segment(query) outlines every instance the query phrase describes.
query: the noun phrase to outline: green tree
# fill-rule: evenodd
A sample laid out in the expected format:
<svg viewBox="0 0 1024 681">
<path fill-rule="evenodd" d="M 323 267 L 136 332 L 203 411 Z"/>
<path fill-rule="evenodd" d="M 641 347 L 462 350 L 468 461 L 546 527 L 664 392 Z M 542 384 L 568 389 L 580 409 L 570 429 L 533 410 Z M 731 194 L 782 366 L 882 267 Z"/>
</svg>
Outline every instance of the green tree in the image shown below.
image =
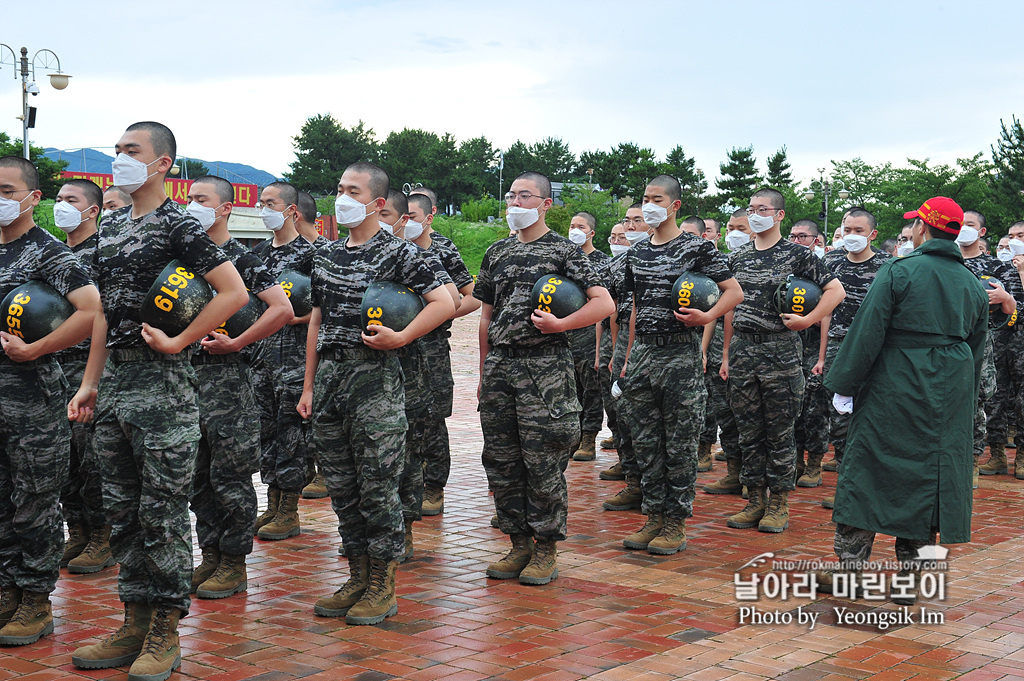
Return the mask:
<svg viewBox="0 0 1024 681">
<path fill-rule="evenodd" d="M 205 176 L 210 174 L 210 170 L 206 164 L 199 160 L 191 159 L 185 159 L 178 177 L 185 179 L 194 179 Z"/>
<path fill-rule="evenodd" d="M 716 180 L 716 186 L 720 192 L 716 199 L 717 204 L 727 211 L 730 207 L 734 209 L 748 205 L 749 199 L 760 183 L 761 179 L 756 169 L 756 160 L 754 156 L 752 146 L 748 147 L 732 148 L 727 154 L 727 162 L 720 164 L 721 179 Z"/>
<path fill-rule="evenodd" d="M 779 150 L 767 159 L 767 167 L 768 171 L 766 179 L 767 184 L 771 187 L 780 190 L 785 187 L 791 187 L 793 184 L 791 169 L 787 156 L 787 148 L 784 146 Z"/>
<path fill-rule="evenodd" d="M 682 189 L 682 209 L 679 213 L 684 216 L 693 215 L 704 215 L 707 207 L 706 194 L 708 187 L 707 180 L 702 170 L 696 167 L 695 159 L 686 155 L 681 145 L 677 145 L 668 154 L 665 161 L 658 172 L 673 176 L 680 182 Z"/>
<path fill-rule="evenodd" d="M 530 145 L 529 152 L 533 166 L 526 169 L 544 174 L 553 182 L 567 181 L 576 166 L 576 157 L 570 150 L 567 144 L 558 138 L 546 137 L 541 141 Z"/>
<path fill-rule="evenodd" d="M 457 180 L 457 169 L 460 163 L 457 143 L 453 135 L 446 133 L 427 148 L 426 159 L 426 173 L 428 180 L 424 183 L 433 189 L 438 197 L 438 210 L 447 212 L 447 207 L 454 202 Z"/>
<path fill-rule="evenodd" d="M 1000 120 L 1001 132 L 996 145 L 991 148 L 994 170 L 990 183 L 993 190 L 996 215 L 990 216 L 990 222 L 998 220 L 1001 224 L 1003 234 L 1014 221 L 1024 219 L 1024 153 L 1024 127 L 1015 115 L 1008 127 L 1004 121 Z"/>
<path fill-rule="evenodd" d="M 332 193 L 336 190 L 337 182 L 347 166 L 360 161 L 377 161 L 378 155 L 375 133 L 361 121 L 351 129 L 343 127 L 330 113 L 313 116 L 307 119 L 297 136 L 293 137 L 296 150 L 296 160 L 290 164 L 290 171 L 284 174 L 284 178 L 302 190 L 315 194 Z"/>
<path fill-rule="evenodd" d="M 498 193 L 497 160 L 497 151 L 486 137 L 482 136 L 463 141 L 459 146 L 459 162 L 456 169 L 453 184 L 453 203 L 461 204 L 486 195 L 494 196 Z"/>
<path fill-rule="evenodd" d="M 391 132 L 379 148 L 379 163 L 391 178 L 393 187 L 400 190 L 404 183 L 430 185 L 434 178 L 429 168 L 430 162 L 429 158 L 430 150 L 438 141 L 438 136 L 434 133 L 418 129 L 404 128 L 401 132 Z"/>
<path fill-rule="evenodd" d="M 596 233 L 593 243 L 598 248 L 609 253 L 608 239 L 612 226 L 625 215 L 625 208 L 613 198 L 609 190 L 596 190 L 587 182 L 567 184 L 561 197 L 570 216 L 580 212 L 587 212 L 595 216 L 597 222 Z"/>
<path fill-rule="evenodd" d="M 30 144 L 30 160 L 37 168 L 40 180 L 40 189 L 44 198 L 55 198 L 64 181 L 60 174 L 67 168 L 68 160 L 55 161 L 44 155 L 44 149 Z M 23 153 L 22 139 L 11 139 L 6 133 L 0 132 L 0 156 L 13 156 L 22 157 Z"/>
<path fill-rule="evenodd" d="M 504 162 L 503 179 L 504 185 L 501 190 L 505 192 L 517 176 L 529 170 L 534 170 L 532 154 L 528 146 L 521 141 L 517 140 L 514 144 L 504 151 Z"/>
</svg>

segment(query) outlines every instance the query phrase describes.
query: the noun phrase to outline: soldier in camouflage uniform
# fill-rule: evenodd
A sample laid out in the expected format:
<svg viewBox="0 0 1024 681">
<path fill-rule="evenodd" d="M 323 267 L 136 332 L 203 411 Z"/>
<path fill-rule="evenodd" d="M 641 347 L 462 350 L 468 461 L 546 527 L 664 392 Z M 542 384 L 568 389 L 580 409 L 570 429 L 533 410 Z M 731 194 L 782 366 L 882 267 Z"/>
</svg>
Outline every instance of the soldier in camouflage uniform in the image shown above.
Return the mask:
<svg viewBox="0 0 1024 681">
<path fill-rule="evenodd" d="M 278 540 L 298 535 L 301 531 L 297 509 L 300 492 L 312 479 L 306 452 L 306 426 L 296 409 L 302 390 L 305 361 L 307 316 L 295 317 L 281 330 L 256 344 L 252 350 L 255 394 L 260 415 L 261 437 L 261 478 L 268 488 L 268 507 L 256 520 L 257 537 L 267 540 Z M 275 233 L 273 237 L 255 246 L 252 251 L 262 259 L 273 277 L 278 280 L 286 269 L 309 275 L 316 248 L 299 235 L 295 227 L 298 193 L 293 185 L 276 181 L 266 187 L 260 197 L 264 206 L 261 212 L 265 225 Z"/>
<path fill-rule="evenodd" d="M 61 563 L 71 574 L 93 573 L 114 564 L 109 544 L 110 530 L 103 507 L 100 475 L 92 448 L 92 425 L 84 423 L 72 423 L 71 454 L 68 482 L 61 493 L 61 505 L 65 521 L 68 526 L 68 537 Z M 92 266 L 97 240 L 97 223 L 102 203 L 102 190 L 93 182 L 86 180 L 70 180 L 60 188 L 54 208 L 55 224 L 67 233 L 67 244 L 93 278 Z M 91 345 L 88 339 L 75 346 L 57 353 L 56 357 L 70 386 L 80 385 Z"/>
<path fill-rule="evenodd" d="M 591 327 L 614 310 L 610 299 L 587 257 L 575 245 L 548 229 L 543 217 L 552 204 L 549 179 L 538 173 L 528 172 L 517 177 L 506 196 L 508 224 L 514 235 L 490 245 L 483 258 L 474 294 L 481 301 L 479 409 L 484 440 L 482 459 L 496 508 L 499 528 L 511 537 L 512 549 L 507 555 L 487 568 L 487 576 L 498 579 L 518 578 L 522 584 L 545 584 L 557 577 L 557 541 L 565 539 L 568 499 L 564 473 L 572 447 L 580 437 L 579 412 L 572 363 L 564 332 L 574 328 Z M 540 276 L 560 275 L 577 283 L 586 293 L 589 301 L 578 311 L 562 319 L 536 307 L 531 292 Z"/>
<path fill-rule="evenodd" d="M 602 426 L 603 418 L 603 387 L 598 365 L 598 340 L 595 327 L 572 330 L 567 334 L 574 365 L 578 397 L 581 403 L 581 440 L 572 458 L 577 461 L 590 461 L 596 459 L 596 437 Z M 609 259 L 608 255 L 594 247 L 593 238 L 596 233 L 596 218 L 589 213 L 583 212 L 574 216 L 570 222 L 569 239 L 583 251 L 597 272 L 601 272 Z"/>
<path fill-rule="evenodd" d="M 624 547 L 668 556 L 686 548 L 685 520 L 692 515 L 692 504 L 695 493 L 698 439 L 703 425 L 706 395 L 701 344 L 703 327 L 733 308 L 744 297 L 724 258 L 707 239 L 679 230 L 675 216 L 681 206 L 681 188 L 677 179 L 661 174 L 645 188 L 643 214 L 646 224 L 655 230 L 651 238 L 633 247 L 626 255 L 624 291 L 633 295 L 633 308 L 630 323 L 630 342 L 622 390 L 631 407 L 626 414 L 641 474 L 643 497 L 642 512 L 648 517 L 642 529 L 623 540 Z M 707 313 L 690 306 L 690 300 L 675 296 L 673 290 L 676 280 L 686 272 L 701 273 L 717 283 L 723 295 Z"/>
<path fill-rule="evenodd" d="M 997 392 L 991 402 L 992 411 L 987 421 L 988 437 L 991 453 L 998 454 L 1001 448 L 1005 458 L 1007 448 L 1014 448 L 1017 452 L 1014 463 L 1014 474 L 1017 479 L 1024 479 L 1024 453 L 1016 445 L 1024 441 L 1024 437 L 1015 436 L 1012 442 L 1007 442 L 1009 428 L 1019 432 L 1024 430 L 1021 419 L 1024 406 L 1024 334 L 1012 328 L 1005 328 L 994 331 L 994 342 L 997 383 Z M 1024 219 L 1011 225 L 1008 231 L 1007 249 L 1012 241 L 1024 241 Z M 1015 256 L 1009 251 L 1010 262 L 1020 280 L 1024 282 L 1024 256 Z M 1002 472 L 997 459 L 992 468 L 998 473 Z M 1006 473 L 1010 471 L 1008 462 Z M 988 462 L 981 467 L 987 467 Z"/>
<path fill-rule="evenodd" d="M 782 194 L 767 187 L 755 193 L 748 208 L 748 221 L 755 239 L 731 252 L 729 265 L 743 289 L 744 297 L 726 328 L 727 350 L 722 363 L 722 374 L 729 382 L 729 403 L 738 423 L 743 461 L 739 480 L 749 489 L 749 503 L 741 512 L 730 517 L 726 524 L 738 529 L 755 527 L 764 532 L 783 532 L 789 523 L 788 494 L 795 486 L 795 450 L 794 427 L 802 401 L 804 386 L 801 343 L 797 332 L 821 321 L 843 298 L 843 289 L 812 251 L 783 239 L 780 229 L 785 205 Z M 773 303 L 774 292 L 792 274 L 810 279 L 822 287 L 824 294 L 817 306 L 805 315 L 779 314 Z"/>
<path fill-rule="evenodd" d="M 98 322 L 82 385 L 68 407 L 69 418 L 88 421 L 95 403 L 94 445 L 102 476 L 104 504 L 112 527 L 111 546 L 119 566 L 118 593 L 125 606 L 125 624 L 101 643 L 80 647 L 72 654 L 72 662 L 82 668 L 104 668 L 132 662 L 130 674 L 162 676 L 181 664 L 176 622 L 189 611 L 192 551 L 188 503 L 200 433 L 196 375 L 189 360 L 188 348 L 247 303 L 248 297 L 237 271 L 208 237 L 200 224 L 167 197 L 163 183 L 174 162 L 176 144 L 172 132 L 160 123 L 144 122 L 130 126 L 116 146 L 114 182 L 132 194 L 133 205 L 106 215 L 100 225 L 95 266 L 106 319 Z M 179 335 L 173 337 L 140 321 L 140 309 L 150 288 L 167 264 L 174 259 L 182 260 L 194 275 L 202 276 L 218 294 Z M 190 280 L 180 275 L 179 290 L 187 288 Z"/>
<path fill-rule="evenodd" d="M 973 451 L 975 462 L 973 486 L 977 488 L 977 474 L 988 475 L 1006 473 L 1005 438 L 991 446 L 989 460 L 979 467 L 979 461 L 984 452 L 987 437 L 985 405 L 992 401 L 996 391 L 996 374 L 994 340 L 997 329 L 1008 328 L 1011 333 L 1016 333 L 1017 319 L 1013 317 L 1024 312 L 1024 290 L 1021 285 L 1021 280 L 1012 266 L 984 253 L 981 240 L 985 233 L 984 216 L 976 211 L 965 211 L 963 224 L 956 240 L 965 264 L 980 279 L 984 277 L 994 279 L 1000 288 L 987 287 L 990 305 L 1001 305 L 1001 314 L 990 315 L 989 332 L 986 340 L 985 359 L 982 369 L 980 393 L 974 420 L 974 436 Z"/>
<path fill-rule="evenodd" d="M 602 383 L 602 398 L 612 436 L 600 442 L 600 448 L 618 450 L 620 445 L 620 426 L 618 417 L 617 400 L 611 396 L 611 387 L 615 377 L 612 373 L 618 329 L 617 313 L 602 321 L 599 342 L 599 373 Z M 612 226 L 608 241 L 613 256 L 606 261 L 602 274 L 609 292 L 612 293 L 612 283 L 610 278 L 615 258 L 626 253 L 630 247 L 625 235 L 626 228 L 625 219 Z M 603 480 L 623 480 L 625 476 L 622 470 L 621 453 L 615 463 L 607 469 L 600 472 L 599 477 Z"/>
<path fill-rule="evenodd" d="M 444 507 L 444 488 L 448 480 L 451 462 L 449 438 L 445 420 L 453 414 L 454 382 L 451 367 L 449 338 L 452 321 L 446 321 L 421 339 L 429 368 L 430 394 L 422 439 L 424 489 L 421 513 L 428 516 L 440 514 Z M 431 228 L 436 210 L 436 198 L 431 190 L 421 187 L 410 193 L 409 200 L 413 224 L 404 226 L 403 234 L 419 246 L 436 255 L 456 288 L 457 298 L 456 318 L 478 310 L 481 302 L 471 295 L 475 284 L 454 243 Z M 421 233 L 414 237 L 411 230 L 420 225 Z"/>
<path fill-rule="evenodd" d="M 349 564 L 351 578 L 331 596 L 319 599 L 313 610 L 318 616 L 345 617 L 348 624 L 375 624 L 396 613 L 395 569 L 404 552 L 402 509 L 398 492 L 405 456 L 406 419 L 401 367 L 395 351 L 440 324 L 455 312 L 452 300 L 416 247 L 383 231 L 378 215 L 387 203 L 389 177 L 374 164 L 358 163 L 349 167 L 339 181 L 336 213 L 339 224 L 349 228 L 349 236 L 317 251 L 312 279 L 313 304 L 304 388 L 299 406 L 301 416 L 311 419 L 311 442 L 324 473 Z M 363 327 L 360 308 L 367 287 L 377 280 L 401 283 L 424 297 L 427 305 L 402 332 L 383 326 Z"/>
<path fill-rule="evenodd" d="M 55 587 L 64 543 L 59 505 L 60 491 L 68 476 L 71 434 L 65 411 L 67 383 L 53 353 L 81 342 L 90 332 L 100 303 L 87 271 L 69 249 L 33 223 L 33 210 L 40 200 L 39 175 L 33 164 L 19 157 L 0 157 L 0 301 L 17 287 L 32 280 L 46 283 L 71 302 L 76 311 L 54 331 L 30 344 L 24 341 L 21 321 L 31 321 L 31 295 L 15 296 L 5 312 L 0 341 L 0 567 L 0 645 L 25 645 L 54 630 L 49 595 Z"/>
<path fill-rule="evenodd" d="M 252 551 L 257 502 L 252 476 L 259 468 L 259 424 L 250 370 L 241 352 L 251 343 L 258 341 L 279 330 L 294 316 L 287 296 L 259 258 L 229 235 L 228 222 L 233 206 L 234 190 L 228 180 L 206 175 L 194 181 L 189 190 L 187 211 L 196 218 L 238 271 L 248 290 L 267 306 L 252 326 L 232 338 L 222 327 L 195 346 L 191 361 L 199 383 L 198 397 L 200 438 L 190 505 L 196 516 L 196 532 L 203 562 L 193 571 L 191 589 L 199 598 L 223 598 L 247 589 L 246 556 Z"/>
</svg>

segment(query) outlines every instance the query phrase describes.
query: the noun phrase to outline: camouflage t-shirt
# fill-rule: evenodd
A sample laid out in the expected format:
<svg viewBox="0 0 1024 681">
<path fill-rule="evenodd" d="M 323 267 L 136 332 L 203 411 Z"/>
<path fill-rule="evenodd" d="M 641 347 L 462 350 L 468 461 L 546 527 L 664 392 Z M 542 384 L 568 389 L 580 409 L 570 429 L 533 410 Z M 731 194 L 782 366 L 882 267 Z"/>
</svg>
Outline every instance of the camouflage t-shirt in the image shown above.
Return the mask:
<svg viewBox="0 0 1024 681">
<path fill-rule="evenodd" d="M 317 350 L 366 347 L 360 336 L 364 330 L 360 313 L 363 296 L 371 283 L 378 281 L 393 281 L 406 286 L 422 296 L 442 285 L 431 264 L 431 259 L 425 250 L 381 230 L 362 245 L 351 248 L 347 247 L 347 236 L 317 251 L 313 259 L 312 288 L 313 305 L 320 308 L 321 320 Z"/>
<path fill-rule="evenodd" d="M 131 217 L 132 206 L 116 210 L 104 217 L 99 228 L 95 265 L 100 293 L 108 324 L 107 347 L 113 349 L 147 347 L 141 333 L 140 308 L 152 284 L 171 260 L 180 259 L 202 277 L 228 260 L 222 251 L 214 245 L 200 223 L 169 198 L 154 211 L 137 219 Z"/>
<path fill-rule="evenodd" d="M 428 251 L 433 254 L 437 255 L 451 282 L 460 290 L 466 286 L 473 283 L 473 279 L 465 265 L 454 242 L 437 232 L 432 232 L 430 236 L 431 245 Z M 452 325 L 452 320 L 447 320 L 427 335 L 449 337 L 448 331 Z"/>
<path fill-rule="evenodd" d="M 729 254 L 728 263 L 744 293 L 744 299 L 735 309 L 733 324 L 735 330 L 747 333 L 779 333 L 787 331 L 774 304 L 775 290 L 792 274 L 812 280 L 822 288 L 835 278 L 819 258 L 808 248 L 780 239 L 775 245 L 762 251 L 756 250 L 753 240 Z"/>
<path fill-rule="evenodd" d="M 632 294 L 625 290 L 625 268 L 627 260 L 628 251 L 624 254 L 611 258 L 606 265 L 606 270 L 602 273 L 607 285 L 610 294 L 616 303 L 617 324 L 627 332 L 632 309 Z"/>
<path fill-rule="evenodd" d="M 98 240 L 97 234 L 93 234 L 71 248 L 71 250 L 79 260 L 88 273 L 91 279 L 95 280 L 94 261 L 94 256 Z M 58 358 L 64 353 L 70 353 L 87 352 L 91 346 L 91 338 L 87 338 L 78 344 L 58 353 Z"/>
<path fill-rule="evenodd" d="M 314 248 L 318 249 L 326 245 L 328 245 L 333 242 L 322 235 L 318 235 L 316 239 L 312 243 Z"/>
<path fill-rule="evenodd" d="M 857 263 L 850 261 L 845 250 L 832 252 L 824 257 L 823 262 L 842 284 L 846 292 L 846 296 L 832 312 L 828 333 L 829 338 L 844 338 L 879 269 L 892 257 L 888 254 L 879 251 L 866 261 Z"/>
<path fill-rule="evenodd" d="M 596 332 L 595 327 L 590 326 L 568 332 L 569 341 L 574 353 L 583 352 L 590 354 L 596 351 Z M 606 274 L 605 269 L 611 257 L 599 250 L 596 249 L 586 255 L 592 264 L 596 275 L 601 281 L 601 285 L 607 288 Z M 603 329 L 607 330 L 611 327 L 609 318 L 604 318 L 601 323 Z"/>
<path fill-rule="evenodd" d="M 493 347 L 508 347 L 535 348 L 568 344 L 564 333 L 542 334 L 530 320 L 535 307 L 532 297 L 532 291 L 538 279 L 545 275 L 559 274 L 572 280 L 584 290 L 603 284 L 590 261 L 576 245 L 552 230 L 528 243 L 523 243 L 513 236 L 494 242 L 487 250 L 482 261 L 474 292 L 476 298 L 493 307 L 488 333 L 489 344 Z"/>
<path fill-rule="evenodd" d="M 33 226 L 24 234 L 13 241 L 0 245 L 0 301 L 14 289 L 32 280 L 45 282 L 63 296 L 93 282 L 87 269 L 67 246 L 39 227 Z M 8 310 L 4 310 L 4 320 L 9 317 Z M 7 329 L 9 323 L 4 323 L 2 328 Z"/>
<path fill-rule="evenodd" d="M 309 275 L 311 271 L 313 254 L 317 252 L 318 248 L 301 236 L 297 236 L 289 242 L 276 247 L 273 244 L 273 239 L 267 239 L 253 247 L 252 252 L 258 256 L 265 264 L 271 276 L 276 280 L 285 269 L 296 271 Z"/>
<path fill-rule="evenodd" d="M 676 319 L 673 312 L 680 307 L 672 293 L 673 286 L 678 277 L 687 272 L 701 273 L 718 283 L 734 278 L 726 259 L 708 240 L 683 232 L 675 238 L 663 244 L 655 245 L 650 239 L 646 239 L 627 250 L 624 277 L 624 290 L 633 295 L 636 312 L 635 334 L 667 334 L 683 332 L 692 329 Z"/>
<path fill-rule="evenodd" d="M 1004 262 L 990 255 L 983 254 L 964 260 L 965 264 L 979 279 L 984 275 L 998 279 L 1003 286 L 1015 299 L 1018 318 L 1024 320 L 1024 288 L 1016 270 L 1010 263 Z M 990 324 L 994 324 L 997 318 L 990 318 Z"/>
</svg>

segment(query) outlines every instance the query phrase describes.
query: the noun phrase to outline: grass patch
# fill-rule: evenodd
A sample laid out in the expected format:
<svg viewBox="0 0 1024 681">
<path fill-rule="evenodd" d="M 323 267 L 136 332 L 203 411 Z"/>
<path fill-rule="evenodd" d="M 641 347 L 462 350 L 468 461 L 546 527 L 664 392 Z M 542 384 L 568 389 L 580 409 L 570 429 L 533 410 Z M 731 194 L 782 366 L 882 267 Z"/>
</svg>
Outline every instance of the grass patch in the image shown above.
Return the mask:
<svg viewBox="0 0 1024 681">
<path fill-rule="evenodd" d="M 435 230 L 451 239 L 456 245 L 470 273 L 474 276 L 478 274 L 481 261 L 486 250 L 492 243 L 509 235 L 509 230 L 506 224 L 469 222 L 449 218 L 442 216 L 436 216 L 432 225 Z"/>
</svg>

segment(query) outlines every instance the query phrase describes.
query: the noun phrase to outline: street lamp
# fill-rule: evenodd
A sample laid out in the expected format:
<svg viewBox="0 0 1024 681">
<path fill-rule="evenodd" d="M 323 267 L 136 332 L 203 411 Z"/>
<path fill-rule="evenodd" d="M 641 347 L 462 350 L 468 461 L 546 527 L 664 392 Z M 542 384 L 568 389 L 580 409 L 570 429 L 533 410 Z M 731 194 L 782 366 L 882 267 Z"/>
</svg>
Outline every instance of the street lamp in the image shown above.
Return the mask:
<svg viewBox="0 0 1024 681">
<path fill-rule="evenodd" d="M 842 181 L 824 177 L 824 168 L 819 168 L 819 179 L 811 182 L 809 188 L 803 195 L 803 199 L 809 201 L 814 199 L 816 191 L 822 193 L 822 207 L 818 218 L 823 220 L 823 233 L 826 240 L 830 239 L 830 234 L 828 231 L 828 206 L 829 198 L 833 189 L 840 199 L 847 199 L 850 195 Z"/>
<path fill-rule="evenodd" d="M 22 81 L 22 114 L 19 118 L 23 125 L 23 157 L 30 160 L 28 129 L 34 127 L 34 116 L 35 108 L 28 105 L 28 95 L 38 96 L 40 90 L 35 81 L 35 68 L 56 72 L 49 74 L 50 84 L 59 91 L 67 87 L 71 76 L 61 71 L 59 59 L 55 53 L 47 49 L 40 49 L 29 61 L 27 48 L 21 47 L 19 59 L 13 48 L 0 42 L 0 66 L 7 63 L 13 67 L 15 80 L 20 76 Z"/>
</svg>

